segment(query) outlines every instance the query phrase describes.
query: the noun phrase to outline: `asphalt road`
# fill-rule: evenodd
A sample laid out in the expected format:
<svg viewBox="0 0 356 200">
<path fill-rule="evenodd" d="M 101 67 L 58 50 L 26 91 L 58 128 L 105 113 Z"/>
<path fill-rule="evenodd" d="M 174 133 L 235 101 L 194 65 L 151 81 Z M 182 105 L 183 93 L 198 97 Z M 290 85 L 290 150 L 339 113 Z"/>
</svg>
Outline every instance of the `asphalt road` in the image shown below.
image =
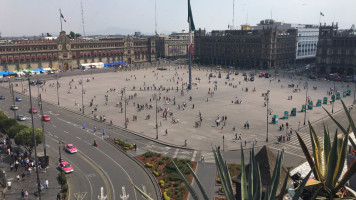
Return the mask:
<svg viewBox="0 0 356 200">
<path fill-rule="evenodd" d="M 89 127 L 93 122 L 91 120 L 79 115 L 49 104 L 43 103 L 44 114 L 51 116 L 51 121 L 45 123 L 46 141 L 47 148 L 53 148 L 57 153 L 59 140 L 65 143 L 73 143 L 79 149 L 78 153 L 71 155 L 62 151 L 62 157 L 74 166 L 74 172 L 69 175 L 69 179 L 71 190 L 70 194 L 73 199 L 79 196 L 84 197 L 83 199 L 97 199 L 101 192 L 100 188 L 103 187 L 104 195 L 107 195 L 108 199 L 119 199 L 124 192 L 132 199 L 143 199 L 143 197 L 134 190 L 129 181 L 131 181 L 150 194 L 153 199 L 158 199 L 153 186 L 149 177 L 141 167 L 125 155 L 107 143 L 102 139 L 101 134 L 94 135 L 92 131 L 82 128 L 85 122 Z M 28 111 L 30 106 L 28 97 L 15 92 L 15 97 L 19 96 L 23 98 L 22 102 L 16 102 L 19 108 L 16 114 L 23 114 L 30 119 L 24 122 L 29 125 L 31 121 Z M 13 111 L 9 110 L 12 103 L 11 97 L 8 89 L 0 88 L 0 94 L 6 96 L 6 100 L 1 100 L 0 108 L 5 111 L 9 116 L 13 116 Z M 35 127 L 40 128 L 40 114 L 34 115 Z M 94 147 L 92 144 L 94 139 L 98 139 L 99 147 Z M 38 110 L 37 100 L 33 97 L 33 107 Z M 38 145 L 39 152 L 43 151 L 42 145 Z M 98 126 L 97 131 L 102 133 L 103 129 Z M 59 155 L 49 158 L 52 159 L 58 159 Z M 37 89 L 33 86 L 32 89 Z"/>
</svg>

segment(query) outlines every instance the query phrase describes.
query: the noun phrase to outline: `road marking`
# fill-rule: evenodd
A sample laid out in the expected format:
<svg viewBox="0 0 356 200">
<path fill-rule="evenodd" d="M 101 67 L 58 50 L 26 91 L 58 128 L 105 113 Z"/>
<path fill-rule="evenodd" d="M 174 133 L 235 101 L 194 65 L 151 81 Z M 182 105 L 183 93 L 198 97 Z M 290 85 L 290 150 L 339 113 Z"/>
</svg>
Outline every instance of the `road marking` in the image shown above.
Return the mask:
<svg viewBox="0 0 356 200">
<path fill-rule="evenodd" d="M 104 183 L 106 186 L 107 193 L 108 199 L 112 199 L 109 197 L 111 197 L 111 193 L 109 183 L 107 179 L 107 176 L 106 178 L 102 171 L 104 171 L 102 168 L 101 170 L 96 166 L 96 162 L 95 164 L 95 166 L 93 160 L 91 163 L 86 157 L 85 159 L 84 154 L 79 153 L 78 155 L 78 153 L 76 154 L 80 157 L 90 165 L 91 165 L 94 170 L 97 171 L 97 172 L 101 177 L 104 182 Z M 112 182 L 111 184 L 111 185 L 113 189 Z M 115 193 L 112 194 L 115 195 Z M 91 160 L 89 157 L 88 158 Z M 115 199 L 114 197 L 113 199 Z M 111 180 L 110 181 L 111 183 Z"/>
<path fill-rule="evenodd" d="M 77 136 L 76 137 L 76 138 L 80 140 L 82 139 Z"/>
<path fill-rule="evenodd" d="M 191 161 L 194 161 L 197 153 L 197 151 L 195 151 L 194 150 L 193 155 L 191 159 Z"/>
<path fill-rule="evenodd" d="M 178 148 L 177 148 L 173 157 L 174 158 L 176 158 L 178 154 L 179 150 Z"/>
<path fill-rule="evenodd" d="M 52 124 L 53 127 L 56 128 L 56 126 Z"/>
<path fill-rule="evenodd" d="M 301 156 L 287 151 L 285 149 L 284 152 L 290 154 L 301 158 L 305 158 L 305 156 Z M 278 151 L 282 150 L 280 149 L 278 149 L 270 146 L 269 147 Z"/>
<path fill-rule="evenodd" d="M 54 137 L 58 139 L 59 137 L 55 135 L 53 135 Z"/>
<path fill-rule="evenodd" d="M 47 144 L 46 143 L 46 147 L 50 148 L 49 147 L 51 146 Z"/>
<path fill-rule="evenodd" d="M 74 195 L 75 199 L 79 200 L 83 200 L 87 193 L 88 192 L 77 192 L 79 193 L 74 193 Z"/>
<path fill-rule="evenodd" d="M 63 131 L 68 134 L 70 132 L 67 131 Z"/>
<path fill-rule="evenodd" d="M 123 200 L 127 200 L 129 198 L 129 194 L 126 194 L 125 188 L 126 187 L 122 186 L 122 191 L 123 195 L 120 195 L 120 198 Z"/>
</svg>

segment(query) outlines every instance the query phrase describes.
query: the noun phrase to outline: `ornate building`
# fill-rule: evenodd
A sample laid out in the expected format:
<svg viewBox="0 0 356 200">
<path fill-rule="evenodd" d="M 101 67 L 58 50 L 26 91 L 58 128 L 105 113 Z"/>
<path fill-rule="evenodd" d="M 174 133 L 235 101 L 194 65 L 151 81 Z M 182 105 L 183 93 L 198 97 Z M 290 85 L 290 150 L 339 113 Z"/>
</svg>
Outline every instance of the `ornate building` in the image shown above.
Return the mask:
<svg viewBox="0 0 356 200">
<path fill-rule="evenodd" d="M 62 70 L 67 70 L 72 67 L 74 68 L 83 63 L 103 62 L 106 63 L 120 61 L 130 64 L 156 61 L 156 49 L 155 38 L 134 38 L 129 36 L 120 38 L 95 40 L 85 41 L 87 40 L 70 40 L 64 31 L 62 31 L 56 40 L 25 40 L 13 41 L 9 44 L 0 44 L 0 71 L 10 71 L 23 69 L 52 67 L 61 69 Z"/>
<path fill-rule="evenodd" d="M 194 55 L 196 62 L 203 64 L 226 65 L 237 67 L 238 66 L 252 68 L 267 68 L 286 67 L 286 66 L 294 63 L 296 58 L 296 36 L 297 31 L 294 29 L 283 30 L 273 29 L 251 30 L 231 30 L 213 31 L 209 34 L 206 34 L 204 30 L 199 29 L 195 31 L 195 38 Z"/>
<path fill-rule="evenodd" d="M 156 43 L 157 56 L 161 58 L 175 59 L 179 59 L 182 58 L 187 59 L 189 42 L 189 34 L 187 33 L 173 33 L 170 35 L 161 35 L 157 38 Z"/>
<path fill-rule="evenodd" d="M 319 73 L 338 73 L 341 75 L 354 75 L 356 72 L 356 33 L 354 29 L 346 30 L 338 30 L 338 24 L 333 24 L 330 26 L 325 25 L 320 26 L 319 33 L 319 41 L 317 47 L 316 68 Z"/>
</svg>

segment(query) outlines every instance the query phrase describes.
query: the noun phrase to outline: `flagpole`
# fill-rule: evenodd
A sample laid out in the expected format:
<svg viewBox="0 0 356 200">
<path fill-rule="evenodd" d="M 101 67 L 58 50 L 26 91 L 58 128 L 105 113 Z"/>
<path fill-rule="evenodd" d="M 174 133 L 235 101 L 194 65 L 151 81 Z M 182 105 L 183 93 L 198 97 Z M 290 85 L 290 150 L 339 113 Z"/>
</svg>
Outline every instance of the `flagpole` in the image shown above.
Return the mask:
<svg viewBox="0 0 356 200">
<path fill-rule="evenodd" d="M 60 19 L 61 31 L 62 33 L 62 20 L 61 13 L 61 9 L 59 9 L 60 13 Z"/>
<path fill-rule="evenodd" d="M 319 25 L 320 27 L 321 19 L 321 14 L 319 14 Z"/>
<path fill-rule="evenodd" d="M 188 55 L 189 59 L 189 84 L 188 89 L 191 90 L 192 88 L 192 84 L 191 69 L 191 63 L 192 55 L 191 57 L 192 53 L 191 51 L 192 39 L 191 27 L 190 23 L 192 22 L 189 22 L 189 48 L 188 46 L 189 52 L 188 50 L 189 54 L 189 57 Z"/>
</svg>

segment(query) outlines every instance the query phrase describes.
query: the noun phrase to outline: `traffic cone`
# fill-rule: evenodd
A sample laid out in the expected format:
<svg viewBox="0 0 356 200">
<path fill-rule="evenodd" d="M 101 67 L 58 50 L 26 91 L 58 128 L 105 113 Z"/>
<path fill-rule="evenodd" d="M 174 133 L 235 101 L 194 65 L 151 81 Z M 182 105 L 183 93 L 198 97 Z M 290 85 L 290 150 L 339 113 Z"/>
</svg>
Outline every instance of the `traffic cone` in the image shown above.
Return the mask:
<svg viewBox="0 0 356 200">
<path fill-rule="evenodd" d="M 85 129 L 85 123 L 83 123 L 83 129 Z"/>
</svg>

